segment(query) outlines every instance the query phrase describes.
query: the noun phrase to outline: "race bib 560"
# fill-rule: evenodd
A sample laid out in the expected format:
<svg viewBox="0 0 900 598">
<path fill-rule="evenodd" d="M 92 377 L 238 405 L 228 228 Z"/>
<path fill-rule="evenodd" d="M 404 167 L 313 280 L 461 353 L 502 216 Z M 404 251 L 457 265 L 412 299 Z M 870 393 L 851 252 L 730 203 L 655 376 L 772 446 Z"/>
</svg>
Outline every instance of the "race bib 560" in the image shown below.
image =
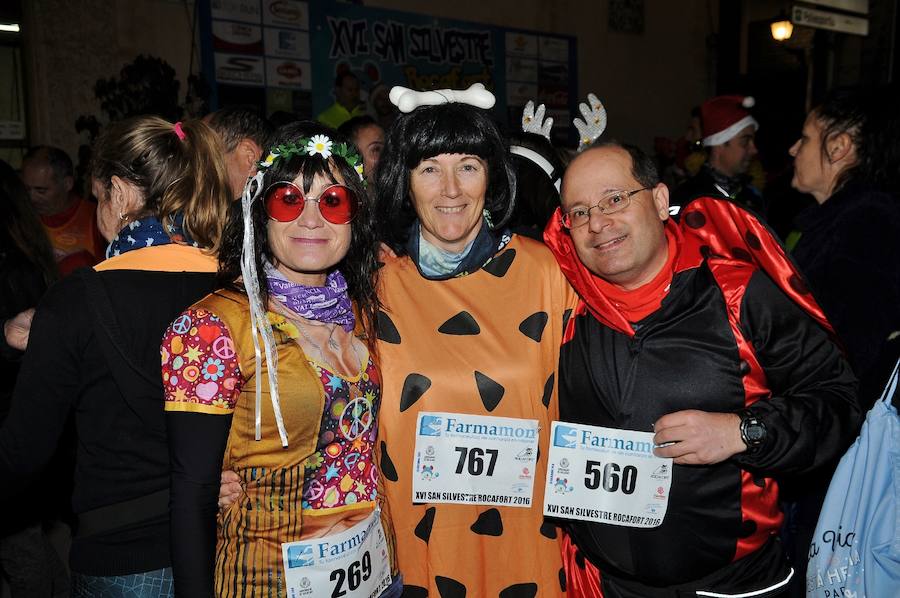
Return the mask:
<svg viewBox="0 0 900 598">
<path fill-rule="evenodd" d="M 654 457 L 653 433 L 631 431 L 553 421 L 551 429 L 551 442 L 545 491 L 544 514 L 552 517 L 581 520 L 623 526 L 649 528 L 659 526 L 665 517 L 672 477 L 672 459 Z"/>
</svg>

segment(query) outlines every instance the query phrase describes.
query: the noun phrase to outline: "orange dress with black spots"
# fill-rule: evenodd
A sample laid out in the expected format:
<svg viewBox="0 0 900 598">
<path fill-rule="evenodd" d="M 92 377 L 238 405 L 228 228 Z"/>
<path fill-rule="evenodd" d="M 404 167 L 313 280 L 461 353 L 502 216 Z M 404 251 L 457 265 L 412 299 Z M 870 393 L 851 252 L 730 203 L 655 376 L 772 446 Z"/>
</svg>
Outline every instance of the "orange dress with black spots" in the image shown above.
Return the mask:
<svg viewBox="0 0 900 598">
<path fill-rule="evenodd" d="M 379 362 L 382 372 L 382 403 L 377 448 L 383 489 L 396 535 L 398 564 L 406 586 L 404 596 L 533 598 L 565 595 L 560 553 L 560 533 L 542 517 L 547 445 L 551 421 L 558 418 L 557 373 L 559 350 L 567 309 L 575 305 L 575 297 L 549 251 L 537 241 L 515 236 L 510 243 L 482 269 L 463 277 L 433 282 L 422 277 L 409 257 L 387 259 L 381 275 L 383 310 L 379 315 Z M 412 479 L 416 420 L 420 410 L 539 420 L 541 439 L 531 508 L 412 502 Z"/>
</svg>

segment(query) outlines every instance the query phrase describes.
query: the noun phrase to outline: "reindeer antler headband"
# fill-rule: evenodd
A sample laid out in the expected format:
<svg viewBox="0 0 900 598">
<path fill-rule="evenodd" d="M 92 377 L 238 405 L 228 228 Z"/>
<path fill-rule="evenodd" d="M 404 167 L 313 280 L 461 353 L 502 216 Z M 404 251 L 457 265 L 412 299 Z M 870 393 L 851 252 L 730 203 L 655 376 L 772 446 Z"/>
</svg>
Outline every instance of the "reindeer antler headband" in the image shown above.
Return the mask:
<svg viewBox="0 0 900 598">
<path fill-rule="evenodd" d="M 553 117 L 545 117 L 545 104 L 540 104 L 535 111 L 534 101 L 529 100 L 523 111 L 522 122 L 522 132 L 540 135 L 550 141 L 550 133 L 553 123 Z M 518 155 L 531 161 L 547 174 L 557 191 L 560 191 L 562 173 L 557 170 L 546 157 L 531 149 L 517 144 L 512 144 L 509 149 L 512 154 Z"/>
<path fill-rule="evenodd" d="M 607 113 L 602 103 L 593 93 L 589 93 L 587 97 L 590 105 L 583 103 L 579 104 L 579 109 L 584 119 L 574 118 L 573 123 L 578 131 L 579 135 L 579 146 L 578 151 L 581 152 L 593 143 L 605 130 L 607 123 Z"/>
</svg>

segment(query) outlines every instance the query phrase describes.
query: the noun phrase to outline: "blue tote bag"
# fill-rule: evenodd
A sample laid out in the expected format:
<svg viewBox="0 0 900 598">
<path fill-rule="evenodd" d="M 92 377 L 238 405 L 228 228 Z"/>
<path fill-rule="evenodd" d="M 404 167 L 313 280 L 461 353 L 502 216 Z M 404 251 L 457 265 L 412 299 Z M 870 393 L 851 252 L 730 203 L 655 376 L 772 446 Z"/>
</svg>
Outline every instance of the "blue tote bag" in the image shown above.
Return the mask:
<svg viewBox="0 0 900 598">
<path fill-rule="evenodd" d="M 830 484 L 810 547 L 807 575 L 807 598 L 900 598 L 900 416 L 891 401 L 898 389 L 898 362 L 880 400 L 869 411 L 858 438 L 841 460 Z"/>
</svg>

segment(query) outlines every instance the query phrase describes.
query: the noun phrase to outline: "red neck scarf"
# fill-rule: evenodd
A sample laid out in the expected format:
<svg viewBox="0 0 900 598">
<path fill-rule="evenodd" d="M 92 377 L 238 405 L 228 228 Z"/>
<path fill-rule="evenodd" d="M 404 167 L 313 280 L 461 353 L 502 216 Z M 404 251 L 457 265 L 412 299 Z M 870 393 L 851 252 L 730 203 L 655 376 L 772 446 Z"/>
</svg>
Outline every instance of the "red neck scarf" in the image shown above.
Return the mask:
<svg viewBox="0 0 900 598">
<path fill-rule="evenodd" d="M 596 283 L 601 292 L 605 295 L 630 323 L 638 322 L 657 310 L 668 293 L 674 273 L 674 266 L 679 249 L 679 243 L 675 232 L 666 229 L 667 249 L 667 260 L 661 269 L 652 280 L 633 290 L 626 290 L 614 284 L 597 277 Z"/>
</svg>

